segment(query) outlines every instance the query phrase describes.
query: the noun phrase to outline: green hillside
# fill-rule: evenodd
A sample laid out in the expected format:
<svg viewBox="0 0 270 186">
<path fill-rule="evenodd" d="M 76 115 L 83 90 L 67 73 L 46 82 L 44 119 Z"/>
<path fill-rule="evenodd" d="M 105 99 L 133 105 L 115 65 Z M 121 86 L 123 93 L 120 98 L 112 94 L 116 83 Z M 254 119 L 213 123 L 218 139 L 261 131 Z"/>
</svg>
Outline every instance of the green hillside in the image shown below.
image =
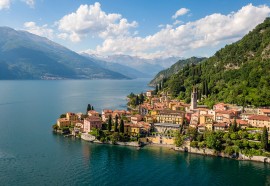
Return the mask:
<svg viewBox="0 0 270 186">
<path fill-rule="evenodd" d="M 192 87 L 194 86 L 198 87 L 199 93 L 199 97 L 201 102 L 210 106 L 219 101 L 241 105 L 268 106 L 270 105 L 270 18 L 267 18 L 263 23 L 259 25 L 252 31 L 245 36 L 239 41 L 227 46 L 216 52 L 216 54 L 210 58 L 199 64 L 187 65 L 175 75 L 174 75 L 165 82 L 164 87 L 167 90 L 175 97 L 190 102 L 190 95 Z"/>
<path fill-rule="evenodd" d="M 164 79 L 166 79 L 175 74 L 185 66 L 185 65 L 190 64 L 196 64 L 202 61 L 207 58 L 202 58 L 193 57 L 186 59 L 177 61 L 177 62 L 170 67 L 170 68 L 160 71 L 149 84 L 150 86 L 154 86 L 160 82 Z"/>
</svg>

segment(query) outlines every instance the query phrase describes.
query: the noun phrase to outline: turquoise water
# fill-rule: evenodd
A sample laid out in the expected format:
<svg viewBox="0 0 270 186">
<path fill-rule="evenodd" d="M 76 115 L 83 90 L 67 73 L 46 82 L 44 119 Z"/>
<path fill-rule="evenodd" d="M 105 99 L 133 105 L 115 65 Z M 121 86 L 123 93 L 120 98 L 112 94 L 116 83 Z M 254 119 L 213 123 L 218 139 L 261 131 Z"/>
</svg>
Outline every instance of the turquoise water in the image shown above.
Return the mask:
<svg viewBox="0 0 270 186">
<path fill-rule="evenodd" d="M 85 80 L 49 81 L 0 81 L 0 185 L 257 185 L 270 185 L 270 165 L 261 163 L 240 161 L 175 152 L 169 149 L 158 147 L 149 147 L 138 150 L 135 148 L 93 144 L 78 140 L 55 135 L 51 131 L 51 126 L 59 115 L 67 111 L 77 112 L 86 110 L 86 106 L 89 102 L 99 111 L 103 108 L 120 109 L 124 108 L 126 103 L 125 96 L 131 92 L 139 93 L 148 89 L 147 85 L 148 79 L 130 80 L 132 81 L 104 80 L 97 80 L 89 81 Z"/>
</svg>

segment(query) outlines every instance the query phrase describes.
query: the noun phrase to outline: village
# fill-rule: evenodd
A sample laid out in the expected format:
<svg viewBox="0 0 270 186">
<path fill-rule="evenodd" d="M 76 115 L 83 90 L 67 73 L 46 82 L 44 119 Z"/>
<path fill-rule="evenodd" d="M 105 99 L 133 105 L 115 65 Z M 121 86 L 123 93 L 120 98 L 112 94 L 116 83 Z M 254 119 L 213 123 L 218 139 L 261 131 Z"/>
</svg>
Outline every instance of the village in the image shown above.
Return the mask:
<svg viewBox="0 0 270 186">
<path fill-rule="evenodd" d="M 238 128 L 246 130 L 250 133 L 261 133 L 264 126 L 269 132 L 270 122 L 270 109 L 260 108 L 244 108 L 239 106 L 221 103 L 215 104 L 211 110 L 204 105 L 197 105 L 197 93 L 195 88 L 191 95 L 191 105 L 180 101 L 171 99 L 167 93 L 155 94 L 153 90 L 148 91 L 142 95 L 143 99 L 138 105 L 129 110 L 116 110 L 104 109 L 101 114 L 96 111 L 92 107 L 88 105 L 87 114 L 67 112 L 58 119 L 54 129 L 65 133 L 70 133 L 75 136 L 80 136 L 83 140 L 93 141 L 97 140 L 103 142 L 112 141 L 112 139 L 106 138 L 106 132 L 115 132 L 120 133 L 127 138 L 116 136 L 113 142 L 122 141 L 127 142 L 134 141 L 138 142 L 137 146 L 151 144 L 175 146 L 175 134 L 180 131 L 185 132 L 185 129 L 192 128 L 196 130 L 199 134 L 208 131 L 228 131 L 232 124 L 236 123 Z M 97 131 L 105 131 L 104 138 L 98 138 Z"/>
</svg>

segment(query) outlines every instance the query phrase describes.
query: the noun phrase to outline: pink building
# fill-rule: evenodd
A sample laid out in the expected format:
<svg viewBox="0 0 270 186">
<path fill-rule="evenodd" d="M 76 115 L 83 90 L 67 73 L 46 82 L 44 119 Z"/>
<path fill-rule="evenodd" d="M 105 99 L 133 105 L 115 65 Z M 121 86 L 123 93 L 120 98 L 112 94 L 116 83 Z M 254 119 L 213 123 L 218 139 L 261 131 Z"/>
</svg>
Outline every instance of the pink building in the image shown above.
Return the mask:
<svg viewBox="0 0 270 186">
<path fill-rule="evenodd" d="M 102 127 L 102 122 L 100 118 L 99 117 L 91 116 L 89 117 L 84 119 L 84 132 L 88 133 L 89 132 L 94 128 L 99 129 L 103 128 Z"/>
</svg>

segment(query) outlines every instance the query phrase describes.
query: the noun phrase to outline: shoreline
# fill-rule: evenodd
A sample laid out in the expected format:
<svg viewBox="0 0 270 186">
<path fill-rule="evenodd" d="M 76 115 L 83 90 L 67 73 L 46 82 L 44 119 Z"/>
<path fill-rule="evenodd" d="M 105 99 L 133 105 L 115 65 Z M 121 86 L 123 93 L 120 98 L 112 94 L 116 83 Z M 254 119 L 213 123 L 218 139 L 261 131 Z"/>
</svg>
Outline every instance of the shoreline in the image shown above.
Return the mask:
<svg viewBox="0 0 270 186">
<path fill-rule="evenodd" d="M 76 137 L 72 135 L 66 136 L 64 137 L 72 137 L 77 138 L 84 141 L 97 144 L 101 144 L 120 146 L 125 146 L 137 148 L 138 151 L 142 148 L 147 147 L 160 147 L 170 149 L 176 151 L 174 152 L 179 152 L 191 154 L 195 154 L 203 156 L 207 156 L 225 158 L 238 161 L 249 161 L 254 162 L 265 163 L 270 164 L 270 157 L 260 156 L 253 156 L 249 157 L 244 155 L 244 154 L 239 153 L 239 155 L 234 157 L 234 155 L 230 155 L 220 152 L 216 152 L 216 151 L 212 149 L 206 148 L 201 149 L 184 145 L 180 147 L 176 147 L 175 145 L 160 144 L 154 143 L 143 143 L 138 141 L 130 142 L 118 142 L 112 143 L 111 141 L 107 142 L 102 142 L 93 138 L 89 138 L 90 136 L 89 134 L 85 134 L 81 136 L 81 138 Z M 59 134 L 63 136 L 62 134 L 55 131 L 53 131 L 57 134 Z M 86 138 L 82 136 L 87 136 Z"/>
</svg>

